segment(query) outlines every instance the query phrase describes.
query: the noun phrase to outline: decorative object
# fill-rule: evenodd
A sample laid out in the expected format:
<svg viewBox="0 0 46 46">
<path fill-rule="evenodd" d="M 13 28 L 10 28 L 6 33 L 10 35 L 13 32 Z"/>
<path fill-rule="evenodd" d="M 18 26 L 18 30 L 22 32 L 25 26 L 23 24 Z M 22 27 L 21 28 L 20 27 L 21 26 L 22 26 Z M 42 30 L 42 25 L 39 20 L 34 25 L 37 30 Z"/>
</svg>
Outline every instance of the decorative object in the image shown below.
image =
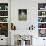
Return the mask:
<svg viewBox="0 0 46 46">
<path fill-rule="evenodd" d="M 38 22 L 46 22 L 46 17 L 38 17 Z"/>
<path fill-rule="evenodd" d="M 39 29 L 39 37 L 46 37 L 46 29 Z"/>
<path fill-rule="evenodd" d="M 46 28 L 46 23 L 41 24 L 43 23 L 39 23 L 38 26 L 38 28 Z"/>
<path fill-rule="evenodd" d="M 29 27 L 29 30 L 34 30 L 35 27 L 33 25 Z"/>
<path fill-rule="evenodd" d="M 8 16 L 8 11 L 0 11 L 0 16 Z"/>
<path fill-rule="evenodd" d="M 0 35 L 5 35 L 5 37 L 8 37 L 8 24 L 6 23 L 0 23 Z"/>
<path fill-rule="evenodd" d="M 38 10 L 45 10 L 46 8 L 46 3 L 38 3 Z"/>
<path fill-rule="evenodd" d="M 18 18 L 20 21 L 24 21 L 27 20 L 27 9 L 19 9 L 18 12 Z"/>
<path fill-rule="evenodd" d="M 38 11 L 38 16 L 46 16 L 46 11 Z"/>
<path fill-rule="evenodd" d="M 25 41 L 25 45 L 32 45 L 32 36 L 29 35 L 19 35 L 22 40 Z M 28 41 L 26 42 L 26 41 Z M 27 43 L 27 44 L 26 44 Z"/>
<path fill-rule="evenodd" d="M 19 46 L 28 46 L 32 45 L 32 36 L 30 35 L 22 35 L 16 34 L 18 35 L 14 35 L 16 36 L 15 39 L 16 39 L 15 42 L 16 44 L 14 45 Z"/>
<path fill-rule="evenodd" d="M 11 30 L 16 30 L 16 26 L 12 23 L 11 24 Z"/>
<path fill-rule="evenodd" d="M 45 12 L 42 12 L 42 15 L 45 15 Z"/>
<path fill-rule="evenodd" d="M 21 46 L 25 46 L 25 41 L 23 40 L 21 40 Z"/>
<path fill-rule="evenodd" d="M 8 10 L 8 6 L 5 6 L 5 10 Z"/>
<path fill-rule="evenodd" d="M 8 17 L 0 17 L 0 22 L 9 22 L 7 21 Z"/>
<path fill-rule="evenodd" d="M 0 10 L 8 10 L 8 3 L 0 3 Z"/>
</svg>

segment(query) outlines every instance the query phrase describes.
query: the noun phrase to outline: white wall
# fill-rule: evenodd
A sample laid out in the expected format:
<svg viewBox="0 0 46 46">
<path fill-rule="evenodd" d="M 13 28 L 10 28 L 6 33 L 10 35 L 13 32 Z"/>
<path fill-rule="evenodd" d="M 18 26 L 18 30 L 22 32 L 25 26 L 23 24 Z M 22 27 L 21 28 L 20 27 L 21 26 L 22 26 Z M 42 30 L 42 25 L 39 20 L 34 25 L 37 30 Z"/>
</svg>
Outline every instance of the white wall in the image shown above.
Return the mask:
<svg viewBox="0 0 46 46">
<path fill-rule="evenodd" d="M 38 17 L 38 3 L 45 3 L 46 2 L 46 0 L 11 0 L 11 22 L 14 23 L 14 25 L 16 25 L 17 30 L 16 31 L 18 30 L 19 33 L 19 30 L 24 30 L 24 31 L 27 30 L 29 26 L 31 26 L 33 24 L 35 26 L 35 32 L 37 33 L 34 36 L 38 36 L 38 30 L 37 30 L 37 27 L 38 27 L 38 18 L 37 17 Z M 27 21 L 20 21 L 18 20 L 18 9 L 27 9 Z M 41 40 L 42 38 L 38 38 L 39 37 L 33 38 L 33 46 L 40 46 L 39 44 L 41 44 L 42 43 L 43 44 L 43 40 Z M 38 43 L 40 43 L 38 44 Z M 36 39 L 37 39 L 37 40 Z"/>
<path fill-rule="evenodd" d="M 38 11 L 38 3 L 41 3 L 39 2 L 44 3 L 46 2 L 46 0 L 11 0 L 11 22 L 15 23 L 13 24 L 16 25 L 17 30 L 26 30 L 30 27 L 28 26 L 34 25 L 35 27 L 36 30 L 38 26 L 37 22 L 38 24 L 38 17 L 37 19 Z M 27 9 L 27 21 L 19 21 L 18 18 L 18 9 Z"/>
<path fill-rule="evenodd" d="M 37 23 L 37 15 L 36 17 L 37 13 L 37 2 L 36 2 L 29 0 L 12 0 L 11 3 L 11 13 L 12 17 L 11 18 L 12 22 L 16 25 L 17 30 L 26 30 L 30 27 L 28 26 L 34 25 L 36 27 L 37 24 L 34 23 Z M 18 18 L 18 9 L 27 9 L 27 21 L 19 21 Z M 32 4 L 32 2 L 33 2 L 33 3 Z"/>
</svg>

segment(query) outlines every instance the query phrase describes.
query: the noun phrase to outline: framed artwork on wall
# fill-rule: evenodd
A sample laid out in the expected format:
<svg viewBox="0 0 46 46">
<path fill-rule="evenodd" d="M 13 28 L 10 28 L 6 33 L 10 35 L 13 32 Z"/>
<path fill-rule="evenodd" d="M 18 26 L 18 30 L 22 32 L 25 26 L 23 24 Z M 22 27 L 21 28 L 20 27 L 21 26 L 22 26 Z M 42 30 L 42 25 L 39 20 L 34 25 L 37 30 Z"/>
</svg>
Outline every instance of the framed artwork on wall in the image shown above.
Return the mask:
<svg viewBox="0 0 46 46">
<path fill-rule="evenodd" d="M 27 9 L 19 9 L 18 12 L 18 18 L 20 21 L 24 21 L 27 20 Z"/>
</svg>

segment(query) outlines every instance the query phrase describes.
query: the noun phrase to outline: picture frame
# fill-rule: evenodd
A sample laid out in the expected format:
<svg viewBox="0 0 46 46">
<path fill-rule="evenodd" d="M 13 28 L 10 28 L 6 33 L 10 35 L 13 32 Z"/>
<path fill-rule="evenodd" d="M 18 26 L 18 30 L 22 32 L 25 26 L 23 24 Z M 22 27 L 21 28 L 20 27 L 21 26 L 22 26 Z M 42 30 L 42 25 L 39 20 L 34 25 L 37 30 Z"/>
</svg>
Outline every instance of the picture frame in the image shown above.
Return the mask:
<svg viewBox="0 0 46 46">
<path fill-rule="evenodd" d="M 27 9 L 18 9 L 18 17 L 19 21 L 26 21 L 27 19 Z"/>
</svg>

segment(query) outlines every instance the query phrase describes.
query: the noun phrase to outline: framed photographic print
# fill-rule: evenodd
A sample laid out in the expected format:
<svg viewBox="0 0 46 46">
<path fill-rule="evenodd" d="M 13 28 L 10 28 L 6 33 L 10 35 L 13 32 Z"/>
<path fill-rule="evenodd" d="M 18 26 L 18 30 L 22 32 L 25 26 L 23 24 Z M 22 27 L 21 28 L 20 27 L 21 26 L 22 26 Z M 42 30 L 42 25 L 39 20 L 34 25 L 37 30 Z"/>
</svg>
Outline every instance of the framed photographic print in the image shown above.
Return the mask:
<svg viewBox="0 0 46 46">
<path fill-rule="evenodd" d="M 18 12 L 18 18 L 20 21 L 24 21 L 27 20 L 27 9 L 19 9 Z"/>
</svg>

